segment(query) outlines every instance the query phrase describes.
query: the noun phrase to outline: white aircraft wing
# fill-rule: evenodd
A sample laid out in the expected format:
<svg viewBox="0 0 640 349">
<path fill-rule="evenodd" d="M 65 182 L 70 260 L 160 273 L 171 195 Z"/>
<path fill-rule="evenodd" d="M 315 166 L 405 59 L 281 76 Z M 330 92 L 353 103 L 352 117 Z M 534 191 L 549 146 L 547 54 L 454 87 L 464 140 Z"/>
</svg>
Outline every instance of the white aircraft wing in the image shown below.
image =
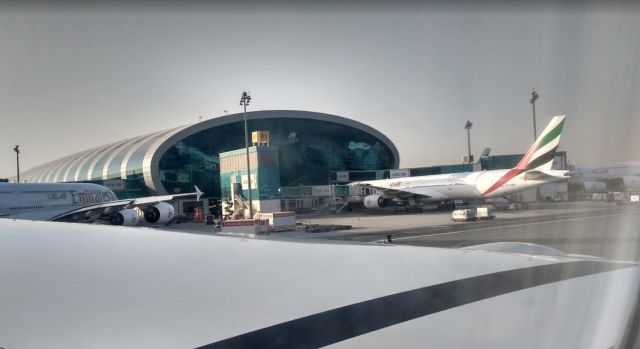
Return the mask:
<svg viewBox="0 0 640 349">
<path fill-rule="evenodd" d="M 159 196 L 144 197 L 140 198 L 134 199 L 132 204 L 134 207 L 139 206 L 150 204 L 154 204 L 160 202 L 169 201 L 184 197 L 196 197 L 196 201 L 199 201 L 201 196 L 204 194 L 196 185 L 194 187 L 196 191 L 191 193 L 182 194 L 178 194 Z"/>
<path fill-rule="evenodd" d="M 294 348 L 504 348 L 618 348 L 637 295 L 638 264 L 556 255 L 543 255 L 475 250 L 465 250 L 371 244 L 314 243 L 265 239 L 250 239 L 111 226 L 5 220 L 0 222 L 0 347 L 7 348 Z"/>
<path fill-rule="evenodd" d="M 61 213 L 49 219 L 51 221 L 74 222 L 93 222 L 101 216 L 105 214 L 113 213 L 125 208 L 133 208 L 134 199 L 127 199 L 125 200 L 118 200 L 106 202 L 98 204 L 90 205 L 69 211 Z"/>
<path fill-rule="evenodd" d="M 87 206 L 59 214 L 48 220 L 52 221 L 75 222 L 92 222 L 103 215 L 112 213 L 125 208 L 131 209 L 136 207 L 144 209 L 144 207 L 166 201 L 170 201 L 183 197 L 195 197 L 198 202 L 203 192 L 196 186 L 196 191 L 191 193 L 145 197 L 133 199 L 116 200 Z"/>
<path fill-rule="evenodd" d="M 355 186 L 371 188 L 377 190 L 385 198 L 393 199 L 394 198 L 403 199 L 407 199 L 411 197 L 418 196 L 429 198 L 438 199 L 444 199 L 447 197 L 442 192 L 430 187 L 414 187 L 416 188 L 403 187 L 402 189 L 394 188 L 383 187 L 372 184 L 368 182 L 356 182 L 349 185 Z"/>
<path fill-rule="evenodd" d="M 42 221 L 50 220 L 51 217 L 62 214 L 69 210 L 65 208 L 59 208 L 57 209 L 35 210 L 30 211 L 16 212 L 12 212 L 5 215 L 0 215 L 0 217 L 5 218 L 14 219 L 37 220 L 44 220 Z"/>
<path fill-rule="evenodd" d="M 569 179 L 568 175 L 569 171 L 563 170 L 530 170 L 525 173 L 525 180 L 548 180 L 553 179 L 560 180 Z"/>
</svg>

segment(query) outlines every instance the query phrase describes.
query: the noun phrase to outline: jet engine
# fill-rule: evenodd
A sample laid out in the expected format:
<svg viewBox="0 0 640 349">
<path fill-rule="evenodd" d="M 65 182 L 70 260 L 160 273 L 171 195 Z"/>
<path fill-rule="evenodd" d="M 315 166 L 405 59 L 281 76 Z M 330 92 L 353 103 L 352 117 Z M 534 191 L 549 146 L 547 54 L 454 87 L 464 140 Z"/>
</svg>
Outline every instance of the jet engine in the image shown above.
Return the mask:
<svg viewBox="0 0 640 349">
<path fill-rule="evenodd" d="M 622 180 L 624 185 L 625 189 L 640 189 L 640 176 L 623 176 Z"/>
<path fill-rule="evenodd" d="M 595 181 L 586 181 L 583 183 L 584 185 L 585 192 L 592 193 L 605 192 L 607 191 L 606 184 L 607 183 Z"/>
<path fill-rule="evenodd" d="M 145 219 L 148 223 L 161 224 L 165 224 L 172 220 L 175 216 L 175 210 L 173 206 L 165 202 L 161 202 L 153 206 L 148 207 L 143 210 Z"/>
<path fill-rule="evenodd" d="M 138 214 L 135 210 L 131 209 L 124 209 L 119 211 L 112 214 L 109 218 L 109 222 L 111 225 L 115 225 L 134 226 L 138 224 L 140 218 Z"/>
<path fill-rule="evenodd" d="M 364 198 L 364 205 L 365 207 L 370 209 L 375 208 L 381 208 L 387 206 L 389 200 L 388 200 L 384 198 L 380 195 L 369 195 Z"/>
</svg>

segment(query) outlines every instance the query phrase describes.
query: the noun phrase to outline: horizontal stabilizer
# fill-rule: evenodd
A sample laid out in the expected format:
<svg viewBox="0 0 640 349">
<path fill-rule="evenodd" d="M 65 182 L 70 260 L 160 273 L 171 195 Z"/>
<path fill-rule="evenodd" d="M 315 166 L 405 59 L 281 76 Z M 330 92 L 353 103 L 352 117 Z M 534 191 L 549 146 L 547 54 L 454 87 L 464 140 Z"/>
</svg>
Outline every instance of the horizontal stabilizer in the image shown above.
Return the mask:
<svg viewBox="0 0 640 349">
<path fill-rule="evenodd" d="M 569 171 L 563 170 L 530 170 L 525 173 L 525 180 L 549 180 L 554 178 L 557 180 L 568 179 Z"/>
</svg>

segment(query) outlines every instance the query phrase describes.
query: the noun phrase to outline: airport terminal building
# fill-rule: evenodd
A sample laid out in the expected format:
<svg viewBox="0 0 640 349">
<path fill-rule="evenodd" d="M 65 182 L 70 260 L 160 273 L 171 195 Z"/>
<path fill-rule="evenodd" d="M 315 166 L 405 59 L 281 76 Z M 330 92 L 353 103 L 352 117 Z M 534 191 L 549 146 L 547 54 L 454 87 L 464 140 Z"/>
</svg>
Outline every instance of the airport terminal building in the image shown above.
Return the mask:
<svg viewBox="0 0 640 349">
<path fill-rule="evenodd" d="M 90 182 L 104 185 L 112 189 L 121 198 L 190 192 L 196 184 L 208 197 L 220 198 L 220 154 L 245 147 L 243 114 L 239 113 L 210 119 L 194 124 L 177 127 L 101 146 L 58 159 L 21 173 L 21 181 L 33 183 L 60 182 Z M 338 116 L 315 112 L 288 110 L 268 110 L 247 112 L 248 131 L 270 131 L 270 145 L 277 147 L 281 186 L 318 185 L 330 183 L 329 174 L 336 171 L 361 171 L 385 169 L 397 169 L 399 165 L 399 154 L 394 144 L 382 133 L 357 121 Z"/>
</svg>

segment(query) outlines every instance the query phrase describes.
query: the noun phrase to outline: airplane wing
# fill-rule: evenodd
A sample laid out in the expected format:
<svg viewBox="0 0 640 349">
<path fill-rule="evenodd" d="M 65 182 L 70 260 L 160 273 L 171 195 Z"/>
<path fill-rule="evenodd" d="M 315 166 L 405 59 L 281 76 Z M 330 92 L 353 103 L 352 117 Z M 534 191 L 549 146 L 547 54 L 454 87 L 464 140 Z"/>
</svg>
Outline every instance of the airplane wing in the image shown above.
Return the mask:
<svg viewBox="0 0 640 349">
<path fill-rule="evenodd" d="M 386 188 L 371 186 L 366 186 L 368 187 L 376 190 L 384 196 L 382 197 L 389 198 L 393 198 L 406 199 L 414 196 L 414 194 L 407 191 L 400 190 L 394 189 Z"/>
<path fill-rule="evenodd" d="M 178 198 L 195 196 L 198 202 L 204 193 L 195 185 L 196 192 L 191 193 L 145 197 L 133 199 L 116 200 L 87 206 L 62 213 L 51 218 L 50 221 L 73 222 L 94 222 L 100 217 L 104 215 L 116 212 L 122 209 L 127 209 L 140 208 L 144 210 L 145 207 L 162 202 L 174 200 Z"/>
<path fill-rule="evenodd" d="M 97 347 L 192 348 L 390 348 L 618 348 L 634 304 L 639 278 L 637 264 L 557 254 L 515 253 L 499 248 L 465 250 L 373 244 L 273 240 L 273 235 L 262 240 L 112 226 L 4 220 L 0 222 L 0 348 L 93 348 Z"/>
<path fill-rule="evenodd" d="M 197 201 L 199 201 L 201 196 L 204 194 L 196 185 L 194 187 L 196 191 L 192 193 L 179 194 L 159 196 L 144 197 L 135 199 L 132 204 L 135 207 L 144 205 L 149 204 L 154 204 L 159 202 L 175 200 L 175 199 L 185 197 L 191 197 L 195 196 Z"/>
<path fill-rule="evenodd" d="M 422 187 L 397 189 L 377 186 L 368 182 L 357 182 L 349 184 L 349 185 L 369 188 L 374 189 L 381 193 L 382 196 L 387 199 L 406 199 L 417 196 L 425 198 L 440 199 L 446 198 L 446 196 L 441 192 L 433 188 Z"/>
<path fill-rule="evenodd" d="M 525 180 L 548 180 L 554 178 L 558 180 L 568 179 L 569 177 L 568 175 L 569 171 L 563 170 L 530 170 L 525 173 Z"/>
</svg>

